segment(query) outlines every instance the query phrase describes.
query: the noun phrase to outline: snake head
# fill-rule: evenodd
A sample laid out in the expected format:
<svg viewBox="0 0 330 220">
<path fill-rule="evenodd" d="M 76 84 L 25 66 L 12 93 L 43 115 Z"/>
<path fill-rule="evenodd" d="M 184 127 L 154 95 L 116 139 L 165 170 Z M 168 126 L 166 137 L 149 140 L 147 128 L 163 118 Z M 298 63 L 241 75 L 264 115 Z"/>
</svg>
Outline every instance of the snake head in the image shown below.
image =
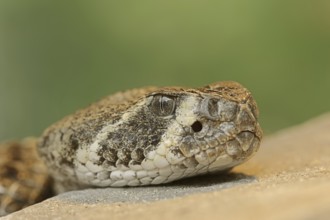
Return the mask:
<svg viewBox="0 0 330 220">
<path fill-rule="evenodd" d="M 168 117 L 169 122 L 167 131 L 163 135 L 159 145 L 156 150 L 156 155 L 153 159 L 153 163 L 160 168 L 165 165 L 179 173 L 172 179 L 210 172 L 226 170 L 243 162 L 250 158 L 258 150 L 262 136 L 262 132 L 258 122 L 258 109 L 255 101 L 248 90 L 238 83 L 234 82 L 219 82 L 201 88 L 184 90 L 171 88 L 156 92 L 152 95 L 153 99 L 150 105 L 151 110 L 159 117 Z"/>
<path fill-rule="evenodd" d="M 102 187 L 135 186 L 166 183 L 182 178 L 211 172 L 227 170 L 247 160 L 258 150 L 262 134 L 258 121 L 258 111 L 256 103 L 247 89 L 235 82 L 219 82 L 201 88 L 193 89 L 178 87 L 155 88 L 151 87 L 120 92 L 104 99 L 59 121 L 45 131 L 39 142 L 39 151 L 56 183 L 56 191 L 61 192 L 74 189 L 90 187 Z"/>
</svg>

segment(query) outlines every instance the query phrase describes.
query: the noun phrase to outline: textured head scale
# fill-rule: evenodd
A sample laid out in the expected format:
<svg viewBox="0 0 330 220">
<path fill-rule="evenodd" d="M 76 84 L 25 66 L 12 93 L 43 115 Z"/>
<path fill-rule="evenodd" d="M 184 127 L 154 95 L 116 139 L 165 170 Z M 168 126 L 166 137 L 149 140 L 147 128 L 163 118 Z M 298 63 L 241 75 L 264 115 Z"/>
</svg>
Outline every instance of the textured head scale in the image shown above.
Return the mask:
<svg viewBox="0 0 330 220">
<path fill-rule="evenodd" d="M 257 121 L 258 113 L 256 104 L 249 91 L 236 82 L 220 82 L 196 89 L 188 89 L 176 87 L 160 88 L 150 88 L 119 93 L 97 103 L 56 124 L 45 132 L 44 136 L 40 142 L 40 152 L 45 156 L 54 176 L 62 184 L 58 191 L 89 186 L 131 186 L 166 183 L 185 177 L 216 171 L 226 170 L 247 160 L 258 150 L 262 134 L 260 127 Z"/>
<path fill-rule="evenodd" d="M 186 90 L 170 88 L 155 92 L 151 96 L 153 99 L 162 100 L 172 99 L 171 105 L 176 105 L 170 109 L 176 109 L 166 116 L 168 121 L 168 127 L 164 134 L 156 150 L 155 158 L 150 158 L 158 168 L 162 168 L 166 166 L 181 168 L 183 172 L 182 176 L 188 176 L 213 171 L 219 171 L 227 169 L 245 161 L 249 158 L 258 150 L 262 133 L 259 125 L 257 121 L 258 116 L 258 112 L 256 104 L 249 91 L 236 82 L 220 82 L 197 89 L 190 89 Z M 165 117 L 157 113 L 154 106 L 150 106 L 156 117 Z M 166 161 L 160 158 L 165 157 Z M 193 172 L 189 171 L 191 169 L 195 170 Z"/>
</svg>

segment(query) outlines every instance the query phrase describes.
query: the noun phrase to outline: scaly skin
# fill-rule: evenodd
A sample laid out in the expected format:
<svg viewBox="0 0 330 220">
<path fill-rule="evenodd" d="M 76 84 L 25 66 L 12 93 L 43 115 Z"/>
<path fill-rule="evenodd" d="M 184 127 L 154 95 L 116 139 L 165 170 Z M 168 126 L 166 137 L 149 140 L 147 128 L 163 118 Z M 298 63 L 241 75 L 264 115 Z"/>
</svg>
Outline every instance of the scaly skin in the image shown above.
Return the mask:
<svg viewBox="0 0 330 220">
<path fill-rule="evenodd" d="M 40 201 L 44 200 L 52 194 L 51 185 L 51 180 L 48 174 L 47 168 L 37 153 L 36 148 L 36 138 L 27 138 L 20 142 L 9 142 L 0 144 L 0 216 L 16 211 Z"/>
<path fill-rule="evenodd" d="M 61 120 L 48 128 L 38 140 L 38 150 L 47 167 L 50 175 L 54 181 L 53 187 L 56 193 L 90 187 L 109 187 L 136 186 L 166 183 L 187 177 L 208 173 L 227 170 L 247 160 L 258 150 L 262 136 L 262 132 L 258 123 L 258 110 L 256 104 L 249 91 L 236 82 L 218 82 L 201 88 L 193 89 L 177 87 L 169 87 L 163 88 L 149 87 L 117 93 L 102 100 Z M 4 185 L 1 179 L 0 186 L 9 187 L 17 180 L 13 179 L 11 184 Z M 35 163 L 42 163 L 40 159 Z"/>
</svg>

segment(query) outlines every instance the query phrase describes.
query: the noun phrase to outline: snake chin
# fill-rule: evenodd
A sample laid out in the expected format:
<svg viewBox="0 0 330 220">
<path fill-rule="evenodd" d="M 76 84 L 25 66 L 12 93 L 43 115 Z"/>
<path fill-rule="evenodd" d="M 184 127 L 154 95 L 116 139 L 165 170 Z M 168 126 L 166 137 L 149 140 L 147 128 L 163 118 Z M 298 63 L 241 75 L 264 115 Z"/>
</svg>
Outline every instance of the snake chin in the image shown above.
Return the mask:
<svg viewBox="0 0 330 220">
<path fill-rule="evenodd" d="M 212 137 L 206 137 L 201 140 L 196 140 L 191 137 L 184 138 L 181 145 L 177 147 L 171 147 L 169 153 L 172 154 L 171 159 L 174 153 L 178 160 L 182 157 L 187 158 L 182 161 L 182 165 L 183 165 L 188 169 L 194 169 L 203 168 L 207 167 L 205 171 L 219 171 L 227 169 L 241 163 L 245 161 L 254 155 L 257 151 L 259 147 L 260 143 L 260 139 L 253 132 L 247 131 L 243 131 L 231 136 L 226 136 L 226 138 L 221 138 L 219 142 L 219 137 L 223 137 L 223 133 L 219 132 L 211 138 Z"/>
</svg>

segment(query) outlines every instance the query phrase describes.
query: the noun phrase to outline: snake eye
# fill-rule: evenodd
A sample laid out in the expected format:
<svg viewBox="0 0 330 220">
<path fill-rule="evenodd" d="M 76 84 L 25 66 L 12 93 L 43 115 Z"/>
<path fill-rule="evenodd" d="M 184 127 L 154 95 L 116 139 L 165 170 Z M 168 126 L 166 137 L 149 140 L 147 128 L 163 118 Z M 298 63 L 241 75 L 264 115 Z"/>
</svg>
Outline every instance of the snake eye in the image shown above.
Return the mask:
<svg viewBox="0 0 330 220">
<path fill-rule="evenodd" d="M 168 116 L 173 114 L 176 106 L 175 98 L 174 97 L 159 95 L 155 95 L 157 96 L 154 96 L 152 101 L 151 102 L 150 107 L 152 112 L 157 115 L 160 116 Z"/>
</svg>

